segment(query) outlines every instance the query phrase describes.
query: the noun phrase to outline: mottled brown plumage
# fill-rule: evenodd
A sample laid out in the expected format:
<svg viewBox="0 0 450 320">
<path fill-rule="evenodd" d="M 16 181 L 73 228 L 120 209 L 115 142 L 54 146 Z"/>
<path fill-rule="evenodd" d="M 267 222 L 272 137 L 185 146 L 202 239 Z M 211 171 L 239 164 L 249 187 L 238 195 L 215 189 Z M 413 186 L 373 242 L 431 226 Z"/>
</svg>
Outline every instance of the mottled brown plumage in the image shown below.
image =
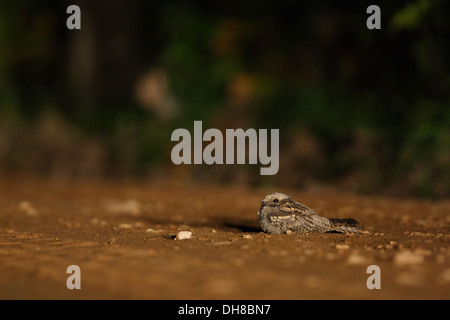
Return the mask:
<svg viewBox="0 0 450 320">
<path fill-rule="evenodd" d="M 360 233 L 359 224 L 355 219 L 345 219 L 327 218 L 319 216 L 316 212 L 302 204 L 295 201 L 287 195 L 279 192 L 266 196 L 262 201 L 262 205 L 258 212 L 258 220 L 264 232 L 277 234 L 290 233 L 298 233 L 302 234 L 311 233 L 335 232 L 346 233 Z"/>
</svg>

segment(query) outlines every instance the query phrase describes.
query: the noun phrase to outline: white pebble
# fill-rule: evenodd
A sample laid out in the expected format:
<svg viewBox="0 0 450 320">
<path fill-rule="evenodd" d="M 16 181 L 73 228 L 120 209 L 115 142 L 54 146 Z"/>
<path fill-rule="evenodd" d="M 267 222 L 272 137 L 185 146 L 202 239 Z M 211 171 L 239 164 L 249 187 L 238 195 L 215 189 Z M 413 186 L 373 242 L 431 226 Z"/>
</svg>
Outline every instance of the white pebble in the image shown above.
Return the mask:
<svg viewBox="0 0 450 320">
<path fill-rule="evenodd" d="M 192 232 L 188 231 L 181 231 L 179 232 L 178 232 L 176 236 L 176 240 L 179 240 L 190 239 L 192 235 Z"/>
</svg>

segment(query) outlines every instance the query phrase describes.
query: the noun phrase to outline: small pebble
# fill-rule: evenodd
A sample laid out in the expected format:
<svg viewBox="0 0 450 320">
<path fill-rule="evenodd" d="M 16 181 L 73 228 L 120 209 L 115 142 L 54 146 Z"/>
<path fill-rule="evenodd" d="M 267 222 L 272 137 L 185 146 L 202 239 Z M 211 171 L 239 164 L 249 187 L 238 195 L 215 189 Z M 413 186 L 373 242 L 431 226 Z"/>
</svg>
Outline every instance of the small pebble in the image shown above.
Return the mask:
<svg viewBox="0 0 450 320">
<path fill-rule="evenodd" d="M 188 231 L 181 231 L 179 232 L 178 232 L 175 239 L 177 240 L 181 240 L 190 239 L 192 235 L 192 232 Z"/>
</svg>

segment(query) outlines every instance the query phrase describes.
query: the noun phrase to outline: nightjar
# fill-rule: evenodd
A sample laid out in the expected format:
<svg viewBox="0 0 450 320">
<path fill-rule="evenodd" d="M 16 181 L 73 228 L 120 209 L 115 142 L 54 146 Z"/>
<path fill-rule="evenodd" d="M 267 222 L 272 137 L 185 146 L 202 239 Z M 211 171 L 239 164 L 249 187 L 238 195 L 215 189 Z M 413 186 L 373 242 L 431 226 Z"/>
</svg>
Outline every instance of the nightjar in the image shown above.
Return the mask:
<svg viewBox="0 0 450 320">
<path fill-rule="evenodd" d="M 262 201 L 262 205 L 258 212 L 258 220 L 264 232 L 276 234 L 291 233 L 300 233 L 298 234 L 331 232 L 346 233 L 360 233 L 359 224 L 355 219 L 342 219 L 321 217 L 311 209 L 300 203 L 295 201 L 287 195 L 282 193 L 277 192 L 266 196 Z"/>
</svg>

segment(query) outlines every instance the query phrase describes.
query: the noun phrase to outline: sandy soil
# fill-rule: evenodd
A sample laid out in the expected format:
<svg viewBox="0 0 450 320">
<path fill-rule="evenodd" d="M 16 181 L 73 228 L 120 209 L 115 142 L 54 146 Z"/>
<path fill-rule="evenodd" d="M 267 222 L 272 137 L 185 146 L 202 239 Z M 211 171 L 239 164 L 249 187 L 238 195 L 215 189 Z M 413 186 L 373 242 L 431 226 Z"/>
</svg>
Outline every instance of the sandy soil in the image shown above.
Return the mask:
<svg viewBox="0 0 450 320">
<path fill-rule="evenodd" d="M 439 201 L 362 196 L 321 187 L 312 188 L 305 191 L 264 188 L 259 189 L 160 182 L 149 183 L 97 181 L 74 182 L 11 176 L 0 178 L 0 299 L 448 299 L 450 295 L 450 200 Z M 327 217 L 351 217 L 360 220 L 364 233 L 356 235 L 329 234 L 309 235 L 270 235 L 262 233 L 255 218 L 261 198 L 274 191 L 283 191 Z M 379 265 L 381 272 L 381 289 L 369 290 L 366 285 L 368 265 Z M 68 290 L 66 268 L 77 264 L 81 270 L 81 290 Z M 180 230 L 192 231 L 192 239 L 173 240 Z"/>
</svg>

